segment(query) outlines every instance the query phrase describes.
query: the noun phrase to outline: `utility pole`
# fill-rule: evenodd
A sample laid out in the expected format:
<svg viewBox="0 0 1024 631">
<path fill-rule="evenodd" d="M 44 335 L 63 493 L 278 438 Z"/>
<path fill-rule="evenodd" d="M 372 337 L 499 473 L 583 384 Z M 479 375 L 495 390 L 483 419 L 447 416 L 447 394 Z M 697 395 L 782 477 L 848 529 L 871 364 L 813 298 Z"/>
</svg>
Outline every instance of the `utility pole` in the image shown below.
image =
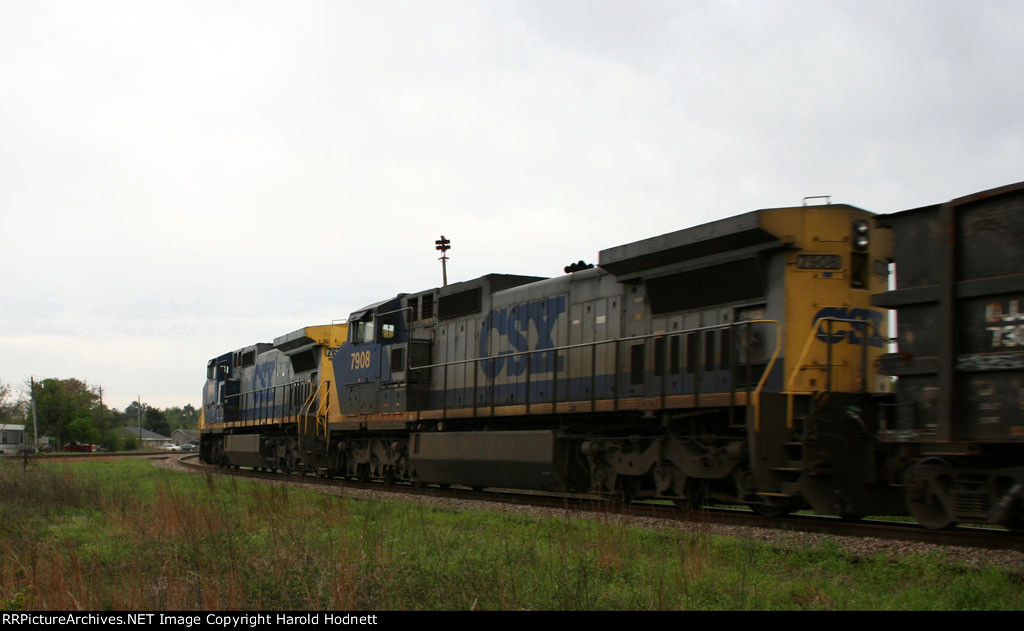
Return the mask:
<svg viewBox="0 0 1024 631">
<path fill-rule="evenodd" d="M 442 262 L 443 278 L 443 286 L 447 286 L 446 262 L 450 259 L 446 255 L 447 250 L 451 249 L 450 240 L 441 235 L 440 239 L 435 241 L 436 246 L 435 249 L 442 252 L 442 256 L 439 260 Z"/>
<path fill-rule="evenodd" d="M 141 394 L 138 398 L 138 433 L 139 441 L 138 446 L 141 451 L 142 446 L 141 421 L 142 417 L 142 413 Z"/>
<path fill-rule="evenodd" d="M 34 393 L 34 377 L 30 375 L 32 411 L 33 423 L 34 442 L 33 444 L 34 452 L 38 454 L 38 441 L 37 420 L 36 405 Z"/>
<path fill-rule="evenodd" d="M 103 412 L 103 390 L 102 386 L 98 386 L 99 402 L 99 409 L 98 411 L 100 415 L 99 423 L 100 429 L 100 443 L 102 444 L 105 438 L 105 416 Z"/>
</svg>

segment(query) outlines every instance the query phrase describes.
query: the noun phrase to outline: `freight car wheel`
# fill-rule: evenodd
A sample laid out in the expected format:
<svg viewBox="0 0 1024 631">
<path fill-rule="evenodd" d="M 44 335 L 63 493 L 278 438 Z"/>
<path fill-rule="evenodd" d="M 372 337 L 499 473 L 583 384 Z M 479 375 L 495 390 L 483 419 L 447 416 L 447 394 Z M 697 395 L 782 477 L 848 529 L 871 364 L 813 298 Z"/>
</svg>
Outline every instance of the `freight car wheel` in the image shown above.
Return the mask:
<svg viewBox="0 0 1024 631">
<path fill-rule="evenodd" d="M 919 524 L 929 529 L 936 530 L 947 528 L 955 524 L 944 503 L 942 496 L 946 495 L 946 486 L 949 482 L 953 467 L 947 462 L 939 458 L 926 458 L 909 469 L 905 477 L 906 503 L 911 514 Z"/>
<path fill-rule="evenodd" d="M 928 496 L 922 500 L 913 499 L 908 495 L 907 503 L 911 513 L 917 522 L 926 528 L 933 530 L 940 530 L 954 525 L 954 521 L 948 514 L 938 498 L 933 495 Z M 912 490 L 909 494 L 913 494 Z"/>
<path fill-rule="evenodd" d="M 1020 507 L 1019 502 L 1017 508 L 1018 512 L 1011 517 L 1007 518 L 1003 524 L 1007 529 L 1016 534 L 1024 534 L 1024 515 L 1019 512 L 1021 507 Z"/>
</svg>

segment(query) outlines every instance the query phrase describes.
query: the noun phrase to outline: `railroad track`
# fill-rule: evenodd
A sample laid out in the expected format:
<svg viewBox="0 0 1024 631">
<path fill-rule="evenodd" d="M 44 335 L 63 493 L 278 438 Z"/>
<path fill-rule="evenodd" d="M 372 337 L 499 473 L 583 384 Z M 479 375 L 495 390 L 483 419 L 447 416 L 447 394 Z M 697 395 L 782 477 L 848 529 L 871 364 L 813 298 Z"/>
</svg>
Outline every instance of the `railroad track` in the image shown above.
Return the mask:
<svg viewBox="0 0 1024 631">
<path fill-rule="evenodd" d="M 199 462 L 196 453 L 179 457 L 179 462 L 190 468 L 219 474 L 267 480 L 289 481 L 389 493 L 397 495 L 436 497 L 605 514 L 618 514 L 695 523 L 739 526 L 853 537 L 866 537 L 947 546 L 1024 551 L 1024 536 L 998 528 L 978 527 L 959 527 L 938 531 L 925 529 L 913 523 L 871 519 L 853 521 L 818 515 L 795 515 L 767 518 L 743 509 L 709 508 L 698 511 L 683 512 L 671 505 L 640 501 L 623 505 L 593 497 L 569 497 L 495 489 L 478 491 L 457 487 L 443 488 L 432 486 L 385 485 L 378 482 L 364 482 L 342 479 L 277 474 L 246 469 L 229 469 Z"/>
<path fill-rule="evenodd" d="M 87 459 L 109 459 L 126 457 L 130 458 L 153 457 L 169 457 L 175 455 L 188 455 L 171 451 L 159 450 L 157 451 L 129 452 L 56 452 L 20 455 L 7 455 L 3 458 L 10 460 L 53 461 Z"/>
</svg>

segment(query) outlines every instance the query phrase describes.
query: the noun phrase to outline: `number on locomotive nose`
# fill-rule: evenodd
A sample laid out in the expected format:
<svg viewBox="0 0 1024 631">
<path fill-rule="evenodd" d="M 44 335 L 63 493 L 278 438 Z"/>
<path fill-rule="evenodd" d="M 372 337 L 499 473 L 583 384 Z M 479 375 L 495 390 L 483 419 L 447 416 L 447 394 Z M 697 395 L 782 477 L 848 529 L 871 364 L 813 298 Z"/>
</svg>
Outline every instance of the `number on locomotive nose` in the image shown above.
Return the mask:
<svg viewBox="0 0 1024 631">
<path fill-rule="evenodd" d="M 351 369 L 356 370 L 368 368 L 370 366 L 371 356 L 370 351 L 364 351 L 351 354 Z"/>
</svg>

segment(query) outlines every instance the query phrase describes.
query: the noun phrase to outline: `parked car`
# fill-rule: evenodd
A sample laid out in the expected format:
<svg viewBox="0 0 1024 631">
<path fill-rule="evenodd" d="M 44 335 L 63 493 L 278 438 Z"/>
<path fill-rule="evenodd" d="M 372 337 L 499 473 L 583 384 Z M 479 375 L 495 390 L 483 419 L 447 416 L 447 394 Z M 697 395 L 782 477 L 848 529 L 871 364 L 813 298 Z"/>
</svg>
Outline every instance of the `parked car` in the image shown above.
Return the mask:
<svg viewBox="0 0 1024 631">
<path fill-rule="evenodd" d="M 161 450 L 174 451 L 181 451 L 180 447 L 171 442 L 165 442 L 157 448 Z"/>
<path fill-rule="evenodd" d="M 73 441 L 64 445 L 64 451 L 75 452 L 94 452 L 99 450 L 99 446 L 94 444 L 81 443 L 77 441 Z"/>
<path fill-rule="evenodd" d="M 180 445 L 180 450 L 183 451 L 193 451 L 196 449 L 196 445 L 195 445 L 191 443 L 185 443 Z"/>
</svg>

